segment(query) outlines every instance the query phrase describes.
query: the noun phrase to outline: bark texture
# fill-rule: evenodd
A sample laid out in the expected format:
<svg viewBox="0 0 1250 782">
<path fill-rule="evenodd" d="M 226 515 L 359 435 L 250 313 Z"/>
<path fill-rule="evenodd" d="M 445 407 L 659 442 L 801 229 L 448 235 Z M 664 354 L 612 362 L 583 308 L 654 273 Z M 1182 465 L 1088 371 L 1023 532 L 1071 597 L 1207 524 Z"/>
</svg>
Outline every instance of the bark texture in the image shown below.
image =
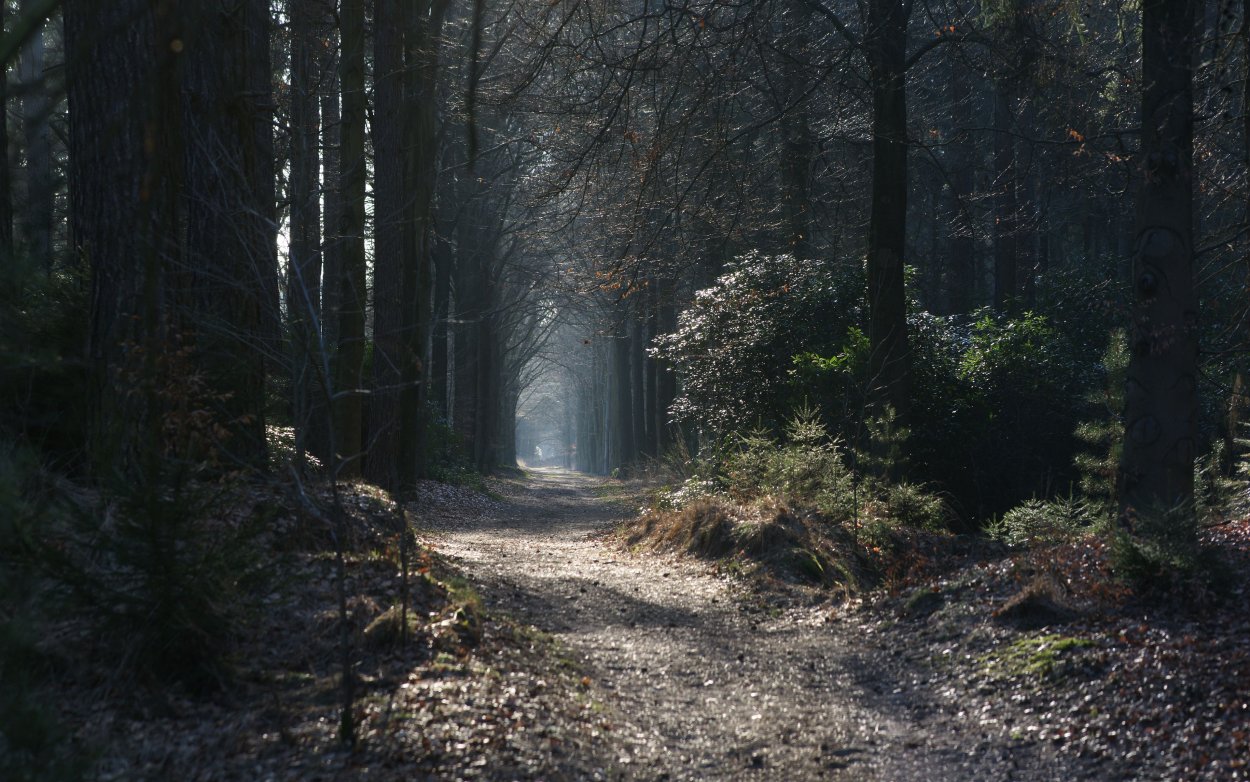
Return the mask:
<svg viewBox="0 0 1250 782">
<path fill-rule="evenodd" d="M 366 117 L 365 72 L 365 21 L 363 0 L 343 0 L 340 15 L 342 49 L 339 76 L 342 91 L 339 165 L 341 172 L 340 198 L 343 205 L 337 234 L 343 272 L 339 282 L 335 388 L 342 395 L 336 402 L 334 416 L 336 445 L 342 462 L 341 475 L 353 477 L 359 475 L 363 448 L 363 396 L 359 391 L 364 383 L 366 289 L 365 222 L 366 167 L 364 146 Z"/>
<path fill-rule="evenodd" d="M 1133 264 L 1134 305 L 1130 336 L 1130 360 L 1125 391 L 1125 435 L 1121 467 L 1121 512 L 1130 529 L 1141 518 L 1180 508 L 1192 513 L 1193 463 L 1196 452 L 1197 305 L 1193 245 L 1193 61 L 1196 3 L 1191 0 L 1150 0 L 1143 4 L 1143 71 L 1141 181 Z"/>
<path fill-rule="evenodd" d="M 891 406 L 902 417 L 908 411 L 910 358 L 907 329 L 904 278 L 908 172 L 907 106 L 906 99 L 906 34 L 908 4 L 890 0 L 870 0 L 866 40 L 873 96 L 873 150 L 872 195 L 867 256 L 870 356 L 870 394 L 877 406 Z"/>
</svg>

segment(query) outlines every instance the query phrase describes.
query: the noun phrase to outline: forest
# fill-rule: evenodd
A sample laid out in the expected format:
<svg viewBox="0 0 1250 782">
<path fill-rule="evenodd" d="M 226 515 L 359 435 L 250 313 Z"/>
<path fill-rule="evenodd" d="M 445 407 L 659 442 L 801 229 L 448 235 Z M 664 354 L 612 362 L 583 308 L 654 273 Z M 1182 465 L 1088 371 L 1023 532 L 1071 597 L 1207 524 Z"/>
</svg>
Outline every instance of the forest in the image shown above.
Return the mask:
<svg viewBox="0 0 1250 782">
<path fill-rule="evenodd" d="M 1250 4 L 1245 0 L 0 0 L 0 763 L 1 780 L 447 779 L 1250 780 Z"/>
</svg>

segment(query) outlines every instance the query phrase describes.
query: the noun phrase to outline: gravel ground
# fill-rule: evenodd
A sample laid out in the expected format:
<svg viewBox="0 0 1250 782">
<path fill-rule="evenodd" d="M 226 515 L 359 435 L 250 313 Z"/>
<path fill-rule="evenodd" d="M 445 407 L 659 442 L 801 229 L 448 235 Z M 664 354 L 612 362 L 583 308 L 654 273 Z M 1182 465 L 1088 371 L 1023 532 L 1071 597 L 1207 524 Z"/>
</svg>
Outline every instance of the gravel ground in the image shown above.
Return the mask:
<svg viewBox="0 0 1250 782">
<path fill-rule="evenodd" d="M 533 470 L 525 483 L 503 484 L 506 502 L 459 521 L 441 513 L 425 518 L 430 545 L 452 558 L 481 589 L 488 604 L 554 635 L 588 675 L 583 683 L 611 713 L 617 760 L 604 774 L 629 779 L 710 779 L 1053 780 L 1121 778 L 1098 761 L 1064 755 L 1047 742 L 1018 740 L 1007 726 L 969 711 L 962 693 L 932 679 L 932 667 L 901 648 L 906 638 L 870 614 L 818 606 L 797 607 L 746 595 L 699 563 L 632 556 L 620 550 L 604 533 L 633 510 L 604 498 L 603 481 L 555 469 Z M 487 775 L 508 779 L 517 773 L 497 767 Z"/>
</svg>

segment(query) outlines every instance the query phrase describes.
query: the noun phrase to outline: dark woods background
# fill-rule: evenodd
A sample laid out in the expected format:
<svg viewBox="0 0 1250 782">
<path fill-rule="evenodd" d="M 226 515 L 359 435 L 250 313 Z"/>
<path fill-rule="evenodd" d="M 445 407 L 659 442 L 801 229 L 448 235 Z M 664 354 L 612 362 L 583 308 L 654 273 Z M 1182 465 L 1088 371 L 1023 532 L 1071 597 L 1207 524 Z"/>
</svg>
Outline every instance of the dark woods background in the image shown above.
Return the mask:
<svg viewBox="0 0 1250 782">
<path fill-rule="evenodd" d="M 804 399 L 819 408 L 836 434 L 850 438 L 871 409 L 888 406 L 909 423 L 908 474 L 941 487 L 973 519 L 1076 485 L 1077 426 L 1120 415 L 1106 361 L 1129 325 L 1143 141 L 1142 8 L 1139 3 L 1023 2 L 823 4 L 815 1 L 512 5 L 427 2 L 133 3 L 33 2 L 7 7 L 7 165 L 0 180 L 0 229 L 6 268 L 4 417 L 9 439 L 78 475 L 126 475 L 155 453 L 218 470 L 268 469 L 280 447 L 295 466 L 400 488 L 439 471 L 509 467 L 516 453 L 604 473 L 669 450 L 678 430 L 690 449 L 742 427 L 778 425 Z M 1246 159 L 1245 12 L 1237 2 L 1194 3 L 1191 49 L 1193 234 L 1196 328 L 1203 346 L 1194 456 L 1235 438 L 1229 404 L 1243 345 Z"/>
<path fill-rule="evenodd" d="M 744 0 L 499 2 L 495 0 L 6 0 L 3 15 L 0 158 L 0 543 L 4 661 L 30 652 L 28 611 L 52 592 L 87 594 L 120 635 L 155 626 L 127 655 L 149 662 L 182 658 L 201 684 L 221 677 L 216 650 L 234 627 L 226 607 L 263 563 L 247 560 L 249 534 L 274 518 L 264 501 L 228 537 L 209 524 L 238 492 L 278 486 L 313 518 L 317 490 L 340 523 L 344 482 L 365 481 L 402 500 L 424 477 L 459 483 L 526 463 L 671 481 L 678 495 L 717 491 L 808 496 L 860 519 L 859 493 L 868 485 L 893 516 L 972 533 L 1001 518 L 1106 527 L 1135 540 L 1147 573 L 1192 563 L 1199 523 L 1242 509 L 1250 225 L 1250 9 L 1240 0 Z M 5 682 L 12 725 L 30 724 L 36 709 Z M 55 747 L 53 726 L 27 746 Z"/>
</svg>

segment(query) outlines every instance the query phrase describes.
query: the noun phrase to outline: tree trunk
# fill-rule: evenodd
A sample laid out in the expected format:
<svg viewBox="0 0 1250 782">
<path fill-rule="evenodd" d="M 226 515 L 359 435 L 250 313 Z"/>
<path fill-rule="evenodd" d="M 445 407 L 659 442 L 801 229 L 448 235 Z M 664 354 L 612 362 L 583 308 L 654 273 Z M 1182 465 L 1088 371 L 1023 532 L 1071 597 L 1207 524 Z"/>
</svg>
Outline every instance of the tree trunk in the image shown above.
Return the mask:
<svg viewBox="0 0 1250 782">
<path fill-rule="evenodd" d="M 9 142 L 8 122 L 0 122 L 0 273 L 8 273 L 14 261 L 13 228 L 12 175 L 8 154 Z M 8 103 L 7 78 L 0 78 L 0 117 L 7 117 Z M 0 35 L 4 35 L 5 29 L 7 3 L 0 1 Z"/>
<path fill-rule="evenodd" d="M 291 394 L 298 460 L 302 458 L 305 448 L 326 464 L 328 439 L 324 392 L 327 380 L 325 357 L 320 336 L 320 281 L 321 277 L 318 130 L 316 32 L 316 9 L 312 0 L 288 0 L 288 15 L 291 21 L 290 180 L 290 255 L 288 265 L 288 312 L 292 350 Z"/>
<path fill-rule="evenodd" d="M 400 489 L 400 390 L 405 374 L 404 295 L 405 219 L 403 120 L 403 60 L 402 17 L 398 0 L 376 0 L 374 25 L 374 148 L 376 161 L 374 184 L 375 222 L 373 391 L 370 401 L 370 449 L 366 464 L 366 475 L 371 481 L 391 491 Z"/>
<path fill-rule="evenodd" d="M 1157 519 L 1170 512 L 1193 515 L 1193 467 L 1197 434 L 1197 323 L 1193 239 L 1193 130 L 1192 81 L 1196 3 L 1192 0 L 1148 0 L 1142 4 L 1142 66 L 1143 70 L 1141 175 L 1133 269 L 1134 304 L 1130 338 L 1130 358 L 1125 396 L 1125 435 L 1121 464 L 1121 519 L 1131 531 L 1141 519 Z"/>
<path fill-rule="evenodd" d="M 433 306 L 431 318 L 432 344 L 430 365 L 428 369 L 429 397 L 435 408 L 450 420 L 452 379 L 454 375 L 451 365 L 452 352 L 451 345 L 454 332 L 449 322 L 451 315 L 451 286 L 454 251 L 446 237 L 436 236 L 433 240 L 434 255 L 432 259 L 435 268 Z"/>
<path fill-rule="evenodd" d="M 1245 206 L 1244 220 L 1250 226 L 1250 0 L 1242 0 L 1242 21 L 1240 32 L 1242 38 L 1243 74 L 1242 107 L 1243 154 L 1244 190 L 1243 195 Z"/>
<path fill-rule="evenodd" d="M 628 337 L 627 326 L 621 325 L 612 341 L 612 355 L 613 363 L 611 376 L 612 402 L 611 429 L 613 446 L 611 450 L 610 469 L 628 466 L 635 459 L 634 434 L 632 418 L 630 341 Z"/>
<path fill-rule="evenodd" d="M 647 353 L 656 335 L 659 319 L 658 304 L 659 300 L 658 283 L 653 278 L 647 292 L 646 323 L 642 348 L 645 371 L 645 386 L 644 390 L 646 423 L 646 453 L 656 458 L 662 454 L 661 441 L 661 429 L 665 424 L 664 410 L 660 409 L 659 384 L 660 362 Z"/>
<path fill-rule="evenodd" d="M 473 451 L 475 468 L 482 473 L 489 473 L 495 465 L 493 461 L 496 432 L 499 389 L 495 382 L 498 376 L 496 365 L 499 358 L 495 349 L 496 344 L 493 315 L 489 311 L 491 302 L 487 300 L 477 314 L 474 331 L 475 361 L 475 382 L 473 391 L 474 413 L 474 426 Z M 484 280 L 486 288 L 490 289 L 489 282 Z"/>
<path fill-rule="evenodd" d="M 338 71 L 337 48 L 334 44 L 335 20 L 332 13 L 323 20 L 323 33 L 329 44 L 319 67 L 322 78 L 322 92 L 319 98 L 321 141 L 321 164 L 323 173 L 322 196 L 324 208 L 323 216 L 321 314 L 322 339 L 334 372 L 338 366 L 337 356 L 339 317 L 343 284 L 343 244 L 341 231 L 343 219 L 343 183 L 341 157 L 341 90 Z M 337 385 L 331 383 L 334 393 L 338 391 Z"/>
<path fill-rule="evenodd" d="M 645 356 L 643 352 L 643 325 L 639 316 L 631 317 L 629 344 L 630 366 L 630 391 L 633 453 L 631 457 L 636 458 L 646 451 L 645 388 Z"/>
<path fill-rule="evenodd" d="M 144 338 L 143 326 L 153 321 L 140 318 L 146 273 L 156 267 L 149 259 L 158 249 L 153 242 L 161 206 L 170 196 L 164 172 L 154 165 L 155 146 L 144 149 L 144 132 L 154 132 L 156 141 L 164 141 L 167 129 L 158 124 L 155 95 L 145 92 L 142 102 L 132 85 L 154 83 L 157 64 L 157 32 L 146 0 L 127 0 L 102 5 L 91 0 L 65 0 L 63 11 L 68 76 L 70 213 L 73 245 L 90 264 L 89 360 L 89 444 L 97 474 L 106 477 L 130 473 L 139 444 L 147 440 L 153 425 L 122 388 L 124 346 Z"/>
<path fill-rule="evenodd" d="M 908 154 L 905 61 L 907 20 L 905 10 L 911 6 L 894 0 L 871 0 L 866 38 L 873 96 L 873 157 L 872 194 L 867 257 L 870 356 L 869 361 L 870 395 L 877 407 L 890 406 L 905 419 L 909 405 L 910 353 L 908 344 L 904 271 L 908 175 Z"/>
<path fill-rule="evenodd" d="M 672 369 L 656 359 L 655 364 L 657 372 L 657 392 L 655 408 L 657 439 L 657 453 L 662 454 L 674 445 L 675 440 L 673 429 L 669 422 L 669 410 L 677 396 L 677 377 Z M 676 284 L 670 279 L 662 279 L 659 286 L 658 297 L 657 330 L 662 334 L 669 334 L 676 330 L 677 323 Z"/>
<path fill-rule="evenodd" d="M 973 94 L 962 61 L 951 57 L 950 99 L 952 122 L 960 143 L 955 170 L 951 174 L 951 229 L 946 276 L 948 311 L 952 314 L 964 314 L 975 308 L 977 283 L 976 241 L 975 221 L 972 216 L 972 201 L 975 185 L 976 146 L 970 130 L 973 123 Z"/>
<path fill-rule="evenodd" d="M 277 362 L 282 353 L 283 331 L 277 245 L 276 164 L 275 160 L 273 74 L 271 59 L 272 18 L 269 0 L 245 0 L 245 84 L 242 103 L 251 125 L 248 139 L 243 145 L 249 166 L 249 195 L 251 215 L 247 222 L 253 233 L 251 251 L 254 264 L 246 278 L 260 296 L 260 342 L 264 348 L 267 372 L 276 376 L 278 372 Z"/>
<path fill-rule="evenodd" d="M 994 87 L 994 168 L 997 179 L 994 191 L 994 309 L 1000 312 L 1008 312 L 1014 309 L 1019 293 L 1017 274 L 1018 203 L 1016 173 L 1015 144 L 1013 125 L 1012 97 L 1004 80 L 1000 80 Z"/>
<path fill-rule="evenodd" d="M 267 249 L 273 242 L 273 226 L 265 217 L 264 188 L 255 184 L 272 171 L 256 132 L 256 114 L 265 115 L 266 98 L 253 92 L 251 57 L 268 50 L 251 48 L 254 27 L 267 28 L 268 12 L 263 3 L 237 3 L 218 0 L 188 12 L 182 85 L 185 120 L 185 270 L 180 270 L 178 298 L 187 303 L 183 316 L 184 332 L 195 334 L 196 359 L 220 399 L 214 405 L 219 422 L 232 433 L 223 450 L 246 465 L 258 467 L 265 465 L 264 401 L 263 288 L 250 283 L 271 259 Z"/>
<path fill-rule="evenodd" d="M 95 473 L 102 478 L 152 476 L 161 454 L 158 359 L 165 346 L 165 271 L 178 263 L 179 187 L 182 162 L 180 93 L 177 75 L 181 54 L 169 45 L 183 36 L 168 4 L 136 0 L 100 3 L 89 0 L 67 0 L 63 5 L 70 125 L 69 175 L 72 234 L 76 250 L 89 261 L 91 273 L 88 354 L 90 369 L 88 438 Z"/>
<path fill-rule="evenodd" d="M 435 180 L 437 84 L 436 80 L 443 18 L 448 0 L 427 0 L 409 7 L 403 25 L 407 33 L 405 52 L 405 96 L 403 124 L 405 131 L 405 193 L 409 201 L 409 212 L 406 218 L 403 272 L 404 310 L 403 314 L 404 358 L 399 406 L 401 439 L 399 453 L 401 484 L 406 487 L 425 474 L 425 401 L 429 393 L 425 363 L 430 320 L 432 278 L 431 251 Z"/>
<path fill-rule="evenodd" d="M 45 32 L 42 23 L 33 30 L 22 50 L 20 68 L 20 80 L 23 88 L 22 109 L 22 126 L 25 139 L 26 169 L 25 183 L 26 197 L 23 225 L 24 242 L 26 253 L 50 271 L 53 266 L 52 243 L 54 184 L 53 180 L 50 123 L 51 104 L 44 79 L 45 61 Z M 33 11 L 36 4 L 33 0 L 23 0 L 21 7 L 23 13 Z"/>
<path fill-rule="evenodd" d="M 339 133 L 342 207 L 338 232 L 342 269 L 340 280 L 335 376 L 335 390 L 342 394 L 335 404 L 335 440 L 342 464 L 340 474 L 346 477 L 359 476 L 363 447 L 363 397 L 359 391 L 364 383 L 366 292 L 365 218 L 366 176 L 365 147 L 366 99 L 365 88 L 365 17 L 363 0 L 343 0 L 340 12 L 341 33 L 340 84 L 342 91 L 342 113 Z"/>
<path fill-rule="evenodd" d="M 787 250 L 799 258 L 810 254 L 812 246 L 811 227 L 811 170 L 816 144 L 809 122 L 808 106 L 801 96 L 807 87 L 802 74 L 791 59 L 785 59 L 783 68 L 786 75 L 784 93 L 786 104 L 781 120 L 782 142 L 782 195 L 786 218 L 785 234 Z M 807 35 L 799 34 L 788 42 L 794 52 L 805 52 L 807 48 Z"/>
</svg>

